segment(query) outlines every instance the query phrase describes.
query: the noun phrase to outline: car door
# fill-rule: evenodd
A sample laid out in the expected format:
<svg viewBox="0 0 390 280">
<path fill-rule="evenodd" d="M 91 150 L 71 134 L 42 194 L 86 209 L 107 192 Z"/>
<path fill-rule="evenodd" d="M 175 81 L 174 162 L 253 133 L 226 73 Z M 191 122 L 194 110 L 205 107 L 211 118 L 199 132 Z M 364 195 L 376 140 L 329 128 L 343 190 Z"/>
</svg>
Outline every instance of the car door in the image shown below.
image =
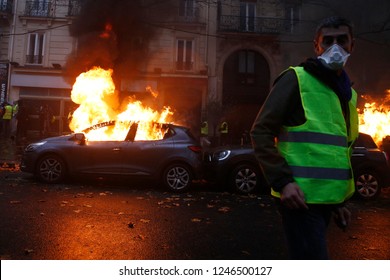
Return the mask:
<svg viewBox="0 0 390 280">
<path fill-rule="evenodd" d="M 73 151 L 75 159 L 73 168 L 75 172 L 80 173 L 96 174 L 111 175 L 121 175 L 122 164 L 121 160 L 122 158 L 121 154 L 124 148 L 125 142 L 121 141 L 88 141 L 83 145 L 77 145 Z"/>
<path fill-rule="evenodd" d="M 123 173 L 126 175 L 136 177 L 152 177 L 156 176 L 160 169 L 162 165 L 168 158 L 171 154 L 173 150 L 174 145 L 172 139 L 162 139 L 160 140 L 153 140 L 131 141 L 127 141 L 123 150 L 122 156 L 123 168 Z"/>
</svg>

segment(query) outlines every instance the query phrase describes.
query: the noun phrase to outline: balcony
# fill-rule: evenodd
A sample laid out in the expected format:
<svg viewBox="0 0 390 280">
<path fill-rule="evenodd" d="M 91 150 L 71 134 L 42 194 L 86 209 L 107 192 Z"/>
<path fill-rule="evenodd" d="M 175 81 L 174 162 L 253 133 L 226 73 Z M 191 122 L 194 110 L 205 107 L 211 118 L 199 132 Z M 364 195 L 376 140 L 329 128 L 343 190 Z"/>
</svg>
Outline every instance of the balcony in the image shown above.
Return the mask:
<svg viewBox="0 0 390 280">
<path fill-rule="evenodd" d="M 193 62 L 191 61 L 177 61 L 176 64 L 176 70 L 181 71 L 189 71 L 193 70 Z"/>
<path fill-rule="evenodd" d="M 252 17 L 229 16 L 219 16 L 218 28 L 219 32 L 231 32 L 246 33 L 265 34 L 276 35 L 284 33 L 290 33 L 292 29 L 292 25 L 291 21 L 285 19 L 279 18 Z"/>
<path fill-rule="evenodd" d="M 41 55 L 26 55 L 26 63 L 29 64 L 41 65 L 43 61 L 43 56 Z"/>
<path fill-rule="evenodd" d="M 52 1 L 26 1 L 25 14 L 24 13 L 25 16 L 34 17 L 53 17 L 52 5 Z"/>
<path fill-rule="evenodd" d="M 68 16 L 73 17 L 78 16 L 80 13 L 82 7 L 85 1 L 86 0 L 69 0 L 68 12 Z"/>
<path fill-rule="evenodd" d="M 179 9 L 178 15 L 176 19 L 178 22 L 187 23 L 196 23 L 200 21 L 200 11 L 198 7 L 191 7 L 191 9 L 187 8 L 188 9 Z"/>
<path fill-rule="evenodd" d="M 12 14 L 13 0 L 0 0 L 0 19 L 1 21 L 5 20 L 5 22 L 9 19 Z"/>
<path fill-rule="evenodd" d="M 0 0 L 0 12 L 2 15 L 5 14 L 12 14 L 12 12 L 13 0 Z"/>
</svg>

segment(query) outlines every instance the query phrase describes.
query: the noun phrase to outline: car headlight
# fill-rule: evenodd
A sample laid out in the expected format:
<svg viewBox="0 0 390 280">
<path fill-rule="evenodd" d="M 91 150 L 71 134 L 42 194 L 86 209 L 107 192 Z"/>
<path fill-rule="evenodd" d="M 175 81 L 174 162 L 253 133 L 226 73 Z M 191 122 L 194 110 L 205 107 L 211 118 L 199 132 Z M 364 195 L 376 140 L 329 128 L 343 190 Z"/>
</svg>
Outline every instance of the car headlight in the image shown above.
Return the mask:
<svg viewBox="0 0 390 280">
<path fill-rule="evenodd" d="M 29 152 L 33 151 L 39 147 L 40 146 L 46 143 L 46 141 L 40 141 L 42 142 L 38 142 L 30 144 L 25 148 L 25 152 Z"/>
<path fill-rule="evenodd" d="M 231 153 L 231 151 L 229 150 L 222 150 L 224 151 L 215 152 L 213 155 L 213 160 L 216 161 L 222 161 L 228 158 Z"/>
</svg>

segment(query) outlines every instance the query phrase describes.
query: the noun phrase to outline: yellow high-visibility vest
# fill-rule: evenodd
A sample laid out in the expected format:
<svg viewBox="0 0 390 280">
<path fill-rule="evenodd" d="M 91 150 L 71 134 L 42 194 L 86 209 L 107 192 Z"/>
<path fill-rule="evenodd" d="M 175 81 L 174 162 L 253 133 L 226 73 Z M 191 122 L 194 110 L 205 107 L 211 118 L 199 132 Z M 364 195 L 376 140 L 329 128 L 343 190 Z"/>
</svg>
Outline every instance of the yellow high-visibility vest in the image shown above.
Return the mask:
<svg viewBox="0 0 390 280">
<path fill-rule="evenodd" d="M 352 144 L 358 135 L 358 116 L 356 107 L 357 99 L 357 93 L 352 89 L 352 99 L 348 102 L 349 110 L 349 132 L 347 126 L 338 96 L 326 85 L 300 67 L 293 67 L 298 79 L 302 103 L 306 119 L 304 124 L 292 127 L 284 126 L 278 138 L 277 146 L 280 153 L 286 160 L 293 173 L 294 179 L 303 191 L 307 203 L 318 204 L 334 204 L 341 203 L 353 195 L 355 189 L 351 163 Z M 280 194 L 272 190 L 273 196 L 280 197 Z"/>
</svg>

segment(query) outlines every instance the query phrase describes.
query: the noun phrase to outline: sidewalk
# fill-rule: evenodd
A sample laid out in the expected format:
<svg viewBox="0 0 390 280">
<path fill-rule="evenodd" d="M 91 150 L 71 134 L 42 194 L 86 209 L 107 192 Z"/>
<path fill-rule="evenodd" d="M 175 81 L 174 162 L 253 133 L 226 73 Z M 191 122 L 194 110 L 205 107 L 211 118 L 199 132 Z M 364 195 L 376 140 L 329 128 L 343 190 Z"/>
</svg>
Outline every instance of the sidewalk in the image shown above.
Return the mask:
<svg viewBox="0 0 390 280">
<path fill-rule="evenodd" d="M 21 154 L 24 147 L 23 145 L 20 145 L 16 143 L 13 139 L 1 137 L 0 140 L 0 170 L 5 169 L 19 169 L 19 165 L 21 158 Z"/>
</svg>

